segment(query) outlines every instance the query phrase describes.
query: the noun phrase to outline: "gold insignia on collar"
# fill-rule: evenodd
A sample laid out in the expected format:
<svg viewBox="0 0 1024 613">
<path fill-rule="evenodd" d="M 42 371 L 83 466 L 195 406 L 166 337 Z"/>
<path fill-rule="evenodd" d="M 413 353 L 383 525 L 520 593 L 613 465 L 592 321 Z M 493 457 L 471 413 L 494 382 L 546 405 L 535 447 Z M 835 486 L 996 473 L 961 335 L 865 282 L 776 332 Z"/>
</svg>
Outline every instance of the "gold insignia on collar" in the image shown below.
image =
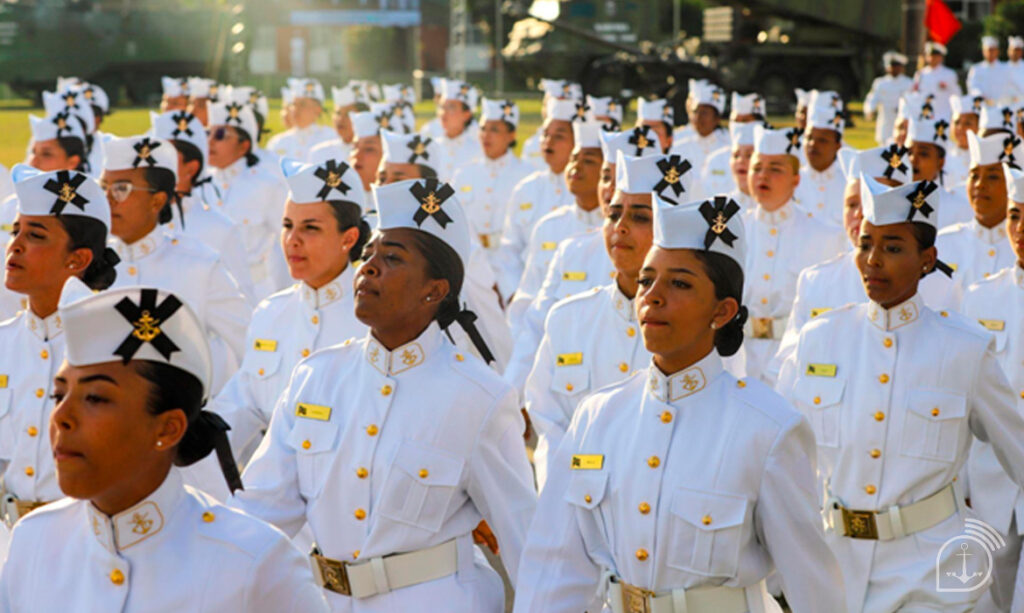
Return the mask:
<svg viewBox="0 0 1024 613">
<path fill-rule="evenodd" d="M 257 351 L 270 352 L 275 352 L 277 348 L 277 341 L 269 339 L 255 339 L 253 349 Z"/>
<path fill-rule="evenodd" d="M 132 532 L 136 534 L 143 535 L 147 534 L 153 526 L 154 521 L 150 519 L 148 513 L 144 512 L 137 512 L 133 514 L 131 521 L 132 527 Z"/>
<path fill-rule="evenodd" d="M 578 454 L 572 456 L 571 465 L 571 470 L 602 470 L 604 455 L 586 454 Z"/>
<path fill-rule="evenodd" d="M 978 321 L 982 326 L 991 331 L 1003 331 L 1005 328 L 1005 320 L 999 320 L 979 319 Z"/>
<path fill-rule="evenodd" d="M 830 311 L 833 309 L 830 307 L 820 307 L 818 308 L 812 308 L 810 311 L 810 317 L 813 318 Z"/>
<path fill-rule="evenodd" d="M 910 309 L 905 306 L 900 308 L 899 315 L 899 319 L 904 322 L 908 322 L 914 318 L 914 312 Z"/>
<path fill-rule="evenodd" d="M 131 335 L 144 342 L 150 342 L 160 335 L 162 332 L 158 326 L 161 320 L 152 317 L 148 310 L 144 310 L 139 319 L 133 322 L 134 329 Z"/>
<path fill-rule="evenodd" d="M 689 392 L 692 392 L 702 385 L 702 382 L 698 378 L 691 374 L 688 373 L 684 375 L 683 381 L 681 385 L 683 389 Z"/>
<path fill-rule="evenodd" d="M 299 402 L 301 403 L 297 403 L 295 416 L 322 421 L 328 421 L 331 415 L 332 407 Z"/>
<path fill-rule="evenodd" d="M 583 358 L 583 354 L 580 352 L 575 353 L 559 354 L 556 358 L 556 366 L 560 366 L 577 365 L 582 364 Z"/>
<path fill-rule="evenodd" d="M 416 354 L 408 349 L 405 349 L 402 353 L 400 357 L 401 361 L 407 366 L 410 366 L 416 362 L 418 358 Z"/>
<path fill-rule="evenodd" d="M 835 377 L 837 372 L 837 365 L 833 364 L 817 363 L 812 363 L 807 365 L 806 374 L 810 376 Z"/>
</svg>

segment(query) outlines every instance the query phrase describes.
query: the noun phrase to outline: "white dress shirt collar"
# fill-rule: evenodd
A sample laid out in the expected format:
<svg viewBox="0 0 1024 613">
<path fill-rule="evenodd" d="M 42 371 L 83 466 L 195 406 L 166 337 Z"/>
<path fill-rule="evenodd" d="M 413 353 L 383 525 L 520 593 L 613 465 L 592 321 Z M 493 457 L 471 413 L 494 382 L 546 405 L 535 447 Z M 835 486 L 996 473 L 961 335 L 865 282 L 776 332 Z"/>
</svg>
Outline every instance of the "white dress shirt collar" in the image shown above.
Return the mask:
<svg viewBox="0 0 1024 613">
<path fill-rule="evenodd" d="M 110 240 L 110 245 L 117 253 L 121 260 L 128 262 L 136 261 L 145 257 L 156 251 L 166 239 L 166 234 L 159 223 L 153 230 L 145 236 L 131 244 L 126 243 L 116 236 L 111 235 Z"/>
<path fill-rule="evenodd" d="M 163 483 L 145 499 L 130 508 L 111 517 L 101 512 L 91 504 L 87 504 L 88 516 L 92 532 L 101 545 L 114 555 L 160 533 L 166 522 L 184 499 L 185 492 L 178 469 L 172 468 Z"/>
<path fill-rule="evenodd" d="M 339 300 L 352 291 L 353 283 L 353 269 L 351 265 L 347 265 L 345 269 L 336 277 L 328 283 L 315 290 L 304 282 L 300 283 L 300 294 L 302 302 L 314 310 L 322 308 Z"/>
<path fill-rule="evenodd" d="M 690 367 L 670 375 L 664 374 L 653 361 L 648 368 L 648 390 L 653 397 L 662 402 L 672 404 L 694 395 L 706 388 L 723 370 L 722 360 L 714 348 L 708 355 Z"/>
<path fill-rule="evenodd" d="M 919 293 L 915 293 L 912 297 L 900 304 L 887 309 L 872 301 L 868 303 L 868 320 L 876 327 L 885 331 L 891 331 L 910 324 L 918 320 L 924 307 L 924 303 Z"/>
<path fill-rule="evenodd" d="M 430 324 L 419 337 L 412 341 L 389 351 L 368 332 L 367 342 L 365 346 L 364 353 L 367 362 L 385 376 L 395 376 L 422 364 L 434 354 L 441 346 L 445 342 L 441 331 L 436 321 Z"/>
<path fill-rule="evenodd" d="M 63 332 L 62 323 L 61 319 L 57 311 L 44 318 L 41 318 L 32 313 L 31 308 L 26 308 L 24 321 L 27 328 L 36 336 L 44 342 L 49 341 L 58 336 Z"/>
</svg>

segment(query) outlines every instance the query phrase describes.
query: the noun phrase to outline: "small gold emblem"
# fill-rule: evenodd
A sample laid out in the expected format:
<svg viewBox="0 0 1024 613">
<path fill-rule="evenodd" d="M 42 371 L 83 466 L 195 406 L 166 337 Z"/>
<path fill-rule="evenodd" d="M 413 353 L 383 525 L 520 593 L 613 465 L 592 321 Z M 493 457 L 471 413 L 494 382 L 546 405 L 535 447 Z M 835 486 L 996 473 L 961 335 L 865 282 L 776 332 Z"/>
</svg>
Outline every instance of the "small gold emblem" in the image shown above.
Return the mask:
<svg viewBox="0 0 1024 613">
<path fill-rule="evenodd" d="M 152 527 L 154 521 L 148 518 L 148 513 L 140 513 L 136 512 L 131 519 L 132 527 L 132 532 L 136 534 L 144 535 L 148 533 Z"/>
<path fill-rule="evenodd" d="M 434 193 L 430 192 L 421 202 L 421 207 L 427 214 L 433 214 L 440 210 L 440 202 Z"/>
<path fill-rule="evenodd" d="M 678 183 L 680 177 L 678 172 L 675 167 L 670 167 L 667 173 L 665 173 L 664 178 L 666 182 L 671 185 Z"/>
<path fill-rule="evenodd" d="M 341 178 L 340 174 L 336 172 L 329 171 L 325 182 L 327 186 L 333 188 L 337 188 L 341 182 Z"/>
<path fill-rule="evenodd" d="M 571 468 L 573 470 L 600 470 L 603 466 L 603 455 L 589 455 L 581 454 L 581 455 L 572 455 Z"/>
<path fill-rule="evenodd" d="M 639 133 L 637 140 L 636 146 L 640 149 L 644 149 L 650 146 L 649 142 L 645 135 Z"/>
<path fill-rule="evenodd" d="M 61 185 L 59 196 L 58 196 L 60 200 L 66 203 L 71 203 L 77 196 L 75 188 L 69 183 L 65 183 Z"/>
<path fill-rule="evenodd" d="M 133 330 L 132 335 L 143 342 L 150 342 L 162 333 L 158 325 L 161 322 L 157 319 L 152 317 L 148 310 L 144 310 L 138 321 L 132 323 L 136 330 Z"/>
<path fill-rule="evenodd" d="M 683 380 L 682 386 L 686 391 L 691 392 L 697 389 L 701 384 L 700 380 L 691 374 L 685 374 Z"/>
<path fill-rule="evenodd" d="M 401 355 L 401 359 L 404 364 L 408 366 L 413 365 L 417 360 L 416 354 L 408 349 L 405 349 Z"/>
<path fill-rule="evenodd" d="M 727 220 L 723 212 L 719 211 L 717 215 L 711 228 L 712 232 L 716 234 L 722 234 L 727 228 Z"/>
</svg>

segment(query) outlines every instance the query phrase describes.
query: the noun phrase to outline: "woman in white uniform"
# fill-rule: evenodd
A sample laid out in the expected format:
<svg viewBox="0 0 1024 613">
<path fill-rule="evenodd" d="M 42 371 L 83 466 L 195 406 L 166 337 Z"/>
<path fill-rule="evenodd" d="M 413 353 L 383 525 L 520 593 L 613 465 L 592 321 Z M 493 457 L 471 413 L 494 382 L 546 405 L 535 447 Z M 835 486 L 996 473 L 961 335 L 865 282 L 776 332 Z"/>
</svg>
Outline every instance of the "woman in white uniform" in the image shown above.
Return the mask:
<svg viewBox="0 0 1024 613">
<path fill-rule="evenodd" d="M 515 612 L 644 611 L 703 613 L 780 611 L 765 589 L 764 579 L 776 568 L 793 611 L 845 611 L 840 571 L 823 538 L 815 491 L 814 440 L 809 424 L 781 398 L 756 380 L 738 380 L 723 370 L 721 357 L 735 354 L 742 342 L 746 309 L 741 306 L 745 237 L 738 204 L 726 198 L 674 205 L 654 195 L 653 243 L 638 277 L 637 316 L 645 346 L 654 356 L 647 370 L 597 392 L 582 402 L 554 458 L 520 565 Z"/>
<path fill-rule="evenodd" d="M 242 460 L 249 458 L 269 424 L 275 404 L 286 386 L 296 363 L 313 352 L 353 337 L 365 335 L 366 327 L 355 318 L 353 300 L 353 270 L 349 263 L 358 260 L 371 231 L 361 215 L 365 204 L 358 174 L 344 162 L 329 160 L 317 165 L 305 165 L 286 158 L 282 166 L 289 188 L 280 240 L 294 285 L 263 300 L 254 312 L 246 337 L 246 352 L 241 366 L 216 398 L 215 408 L 231 425 L 232 446 Z"/>
<path fill-rule="evenodd" d="M 462 352 L 446 338 L 445 328 L 456 321 L 468 327 L 470 337 L 480 340 L 458 300 L 471 241 L 468 220 L 448 185 L 413 179 L 375 188 L 380 232 L 369 242 L 356 275 L 355 314 L 371 330 L 365 337 L 320 351 L 298 364 L 274 412 L 268 432 L 245 473 L 246 491 L 237 493 L 233 506 L 275 524 L 293 536 L 307 521 L 318 545 L 312 556 L 333 611 L 362 613 L 425 610 L 474 613 L 503 611 L 502 582 L 474 547 L 471 533 L 483 518 L 493 527 L 506 568 L 515 576 L 526 528 L 535 508 L 533 481 L 522 438 L 524 425 L 513 390 L 478 359 Z"/>
<path fill-rule="evenodd" d="M 127 287 L 69 300 L 74 291 L 65 290 L 59 314 L 66 326 L 67 356 L 54 381 L 54 409 L 48 426 L 60 488 L 68 497 L 26 516 L 14 530 L 9 554 L 0 577 L 0 610 L 57 613 L 72 610 L 139 612 L 160 610 L 205 613 L 240 611 L 275 613 L 327 611 L 326 605 L 301 554 L 279 531 L 251 517 L 225 507 L 204 494 L 184 485 L 176 465 L 190 465 L 215 450 L 232 490 L 241 487 L 226 436 L 227 425 L 217 416 L 201 409 L 210 388 L 211 362 L 204 328 L 189 307 L 173 294 L 152 288 Z"/>
</svg>

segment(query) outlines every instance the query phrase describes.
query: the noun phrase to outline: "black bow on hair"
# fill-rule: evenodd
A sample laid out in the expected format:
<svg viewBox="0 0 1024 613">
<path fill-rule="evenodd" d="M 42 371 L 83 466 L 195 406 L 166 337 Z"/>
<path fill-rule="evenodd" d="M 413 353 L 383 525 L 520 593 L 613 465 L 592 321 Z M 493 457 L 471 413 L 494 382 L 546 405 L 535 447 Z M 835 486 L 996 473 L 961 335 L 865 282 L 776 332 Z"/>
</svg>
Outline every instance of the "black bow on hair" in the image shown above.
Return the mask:
<svg viewBox="0 0 1024 613">
<path fill-rule="evenodd" d="M 413 217 L 417 226 L 421 226 L 427 217 L 433 217 L 442 228 L 453 221 L 440 206 L 455 193 L 453 189 L 447 182 L 442 184 L 435 178 L 427 178 L 424 183 L 416 182 L 409 189 L 410 193 L 419 201 L 420 205 Z"/>
<path fill-rule="evenodd" d="M 64 132 L 71 133 L 71 128 L 67 125 L 71 114 L 66 110 L 57 113 L 52 120 L 52 122 L 57 128 L 57 138 L 64 136 Z"/>
<path fill-rule="evenodd" d="M 895 143 L 881 153 L 881 158 L 886 161 L 887 166 L 882 174 L 886 179 L 891 179 L 895 171 L 899 171 L 906 174 L 908 167 L 903 161 L 904 156 L 906 155 L 908 150 L 904 147 L 896 144 Z"/>
<path fill-rule="evenodd" d="M 922 105 L 919 115 L 918 119 L 921 120 L 932 119 L 934 110 L 929 100 Z"/>
<path fill-rule="evenodd" d="M 66 109 L 78 109 L 77 98 L 76 93 L 69 91 L 67 91 L 60 95 L 62 96 Z"/>
<path fill-rule="evenodd" d="M 657 162 L 656 165 L 662 174 L 662 178 L 654 187 L 654 191 L 659 192 L 671 186 L 675 196 L 678 197 L 686 190 L 682 183 L 682 179 L 685 174 L 690 171 L 692 167 L 689 161 L 676 154 L 674 154 Z"/>
<path fill-rule="evenodd" d="M 172 121 L 175 122 L 176 126 L 171 135 L 176 138 L 179 134 L 184 133 L 189 136 L 193 136 L 194 134 L 189 125 L 194 116 L 190 113 L 184 111 L 180 111 L 171 116 Z"/>
<path fill-rule="evenodd" d="M 709 200 L 702 203 L 699 207 L 699 211 L 706 221 L 709 227 L 705 236 L 704 243 L 705 250 L 709 249 L 716 240 L 720 239 L 731 248 L 738 236 L 728 229 L 727 223 L 734 215 L 740 211 L 740 206 L 733 200 L 725 196 L 716 196 L 713 202 Z"/>
<path fill-rule="evenodd" d="M 1021 169 L 1017 162 L 1014 152 L 1014 150 L 1021 142 L 1021 140 L 1015 136 L 1011 135 L 1004 139 L 1003 144 L 1003 149 L 998 158 L 998 162 L 1005 162 L 1012 168 L 1019 170 Z"/>
<path fill-rule="evenodd" d="M 949 124 L 944 118 L 934 124 L 934 130 L 933 141 L 940 141 L 938 140 L 948 141 L 948 137 L 945 131 L 949 128 Z"/>
<path fill-rule="evenodd" d="M 144 160 L 148 166 L 152 167 L 156 165 L 157 161 L 150 153 L 162 145 L 158 142 L 153 142 L 147 136 L 132 146 L 136 152 L 136 156 L 132 164 L 133 168 L 137 168 Z"/>
<path fill-rule="evenodd" d="M 648 136 L 651 129 L 647 124 L 633 129 L 630 137 L 628 143 L 636 147 L 635 157 L 639 157 L 643 155 L 644 150 L 653 146 Z"/>
<path fill-rule="evenodd" d="M 244 490 L 237 464 L 234 459 L 227 433 L 231 428 L 221 416 L 211 411 L 202 410 L 190 426 L 190 430 L 193 426 L 212 440 L 212 446 L 216 454 L 221 470 L 232 493 L 239 490 Z"/>
<path fill-rule="evenodd" d="M 316 196 L 318 200 L 325 201 L 332 190 L 336 190 L 344 196 L 352 188 L 340 179 L 350 167 L 344 162 L 338 163 L 335 159 L 330 159 L 325 162 L 323 166 L 317 168 L 313 175 L 322 180 L 324 184 L 318 192 Z"/>
<path fill-rule="evenodd" d="M 584 121 L 586 118 L 586 114 L 591 108 L 583 102 L 579 102 L 575 104 L 576 111 L 573 117 L 573 121 Z"/>
<path fill-rule="evenodd" d="M 69 170 L 57 171 L 56 180 L 50 179 L 43 185 L 44 189 L 58 196 L 50 210 L 50 214 L 60 216 L 68 204 L 73 204 L 84 212 L 85 206 L 89 201 L 77 193 L 77 189 L 86 179 L 85 174 L 77 173 L 72 177 Z"/>
<path fill-rule="evenodd" d="M 614 132 L 619 131 L 620 126 L 620 122 L 614 118 L 609 117 L 607 121 L 602 124 L 601 127 L 602 131 L 607 132 Z"/>
<path fill-rule="evenodd" d="M 930 181 L 921 181 L 913 191 L 905 197 L 911 203 L 911 207 L 907 217 L 907 221 L 913 221 L 914 215 L 918 213 L 928 219 L 935 209 L 927 202 L 928 197 L 938 189 L 938 185 Z"/>
<path fill-rule="evenodd" d="M 1002 120 L 1002 127 L 1008 129 L 1013 129 L 1013 112 L 1009 107 L 1004 107 L 1001 111 L 1003 119 Z"/>
<path fill-rule="evenodd" d="M 146 343 L 150 344 L 168 361 L 172 353 L 181 349 L 158 327 L 175 313 L 183 305 L 175 295 L 168 295 L 160 305 L 156 305 L 157 289 L 148 288 L 141 290 L 140 301 L 137 306 L 126 296 L 115 305 L 115 309 L 134 326 L 134 330 L 126 337 L 113 353 L 122 357 L 124 363 L 129 362 L 141 346 Z"/>
<path fill-rule="evenodd" d="M 785 153 L 790 154 L 794 148 L 798 151 L 801 149 L 800 135 L 800 131 L 794 127 L 789 129 L 785 134 L 788 141 L 785 151 Z"/>
<path fill-rule="evenodd" d="M 423 139 L 420 135 L 416 134 L 406 145 L 412 152 L 408 160 L 408 163 L 415 163 L 419 157 L 425 160 L 430 160 L 429 153 L 427 147 L 433 140 L 429 137 Z"/>
<path fill-rule="evenodd" d="M 983 107 L 984 97 L 982 96 L 975 96 L 972 100 L 972 108 L 975 113 L 980 113 Z"/>
<path fill-rule="evenodd" d="M 484 361 L 489 364 L 494 362 L 495 358 L 474 323 L 478 318 L 476 314 L 467 309 L 463 309 L 455 316 L 455 320 L 466 333 Z"/>
</svg>

